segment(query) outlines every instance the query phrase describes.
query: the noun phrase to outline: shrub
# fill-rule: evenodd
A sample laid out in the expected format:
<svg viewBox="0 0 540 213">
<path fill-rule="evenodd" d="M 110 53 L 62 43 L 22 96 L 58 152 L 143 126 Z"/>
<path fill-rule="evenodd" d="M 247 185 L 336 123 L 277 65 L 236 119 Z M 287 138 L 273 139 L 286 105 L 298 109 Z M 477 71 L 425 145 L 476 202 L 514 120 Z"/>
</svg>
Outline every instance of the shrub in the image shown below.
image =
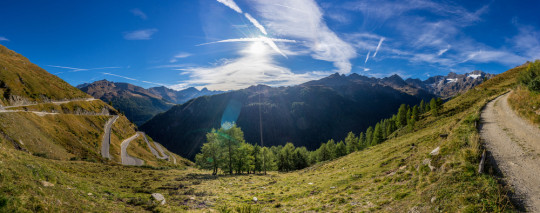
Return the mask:
<svg viewBox="0 0 540 213">
<path fill-rule="evenodd" d="M 537 60 L 537 61 L 529 63 L 529 64 L 526 70 L 521 73 L 518 78 L 520 83 L 524 85 L 531 91 L 540 92 L 540 60 Z"/>
</svg>

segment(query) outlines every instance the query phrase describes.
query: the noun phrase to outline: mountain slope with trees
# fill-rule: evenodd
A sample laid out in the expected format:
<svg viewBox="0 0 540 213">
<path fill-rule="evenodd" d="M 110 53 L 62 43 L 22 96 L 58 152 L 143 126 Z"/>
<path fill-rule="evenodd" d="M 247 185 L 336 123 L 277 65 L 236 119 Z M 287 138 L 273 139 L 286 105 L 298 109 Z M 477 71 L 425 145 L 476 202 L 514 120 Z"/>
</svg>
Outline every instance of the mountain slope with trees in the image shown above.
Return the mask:
<svg viewBox="0 0 540 213">
<path fill-rule="evenodd" d="M 401 104 L 416 105 L 422 100 L 430 100 L 434 96 L 420 90 L 413 95 L 376 82 L 374 78 L 363 81 L 365 77 L 353 74 L 349 76 L 335 74 L 328 77 L 296 86 L 275 88 L 261 85 L 217 95 L 196 98 L 182 105 L 177 105 L 166 112 L 159 114 L 140 127 L 145 132 L 172 150 L 191 159 L 198 153 L 207 132 L 214 128 L 219 129 L 224 121 L 235 122 L 244 132 L 246 140 L 252 143 L 260 141 L 261 122 L 263 139 L 266 145 L 284 145 L 288 142 L 292 142 L 296 146 L 304 146 L 310 150 L 318 148 L 320 143 L 330 139 L 343 137 L 350 131 L 358 132 L 366 130 L 368 126 L 373 125 L 381 119 L 392 115 Z"/>
</svg>

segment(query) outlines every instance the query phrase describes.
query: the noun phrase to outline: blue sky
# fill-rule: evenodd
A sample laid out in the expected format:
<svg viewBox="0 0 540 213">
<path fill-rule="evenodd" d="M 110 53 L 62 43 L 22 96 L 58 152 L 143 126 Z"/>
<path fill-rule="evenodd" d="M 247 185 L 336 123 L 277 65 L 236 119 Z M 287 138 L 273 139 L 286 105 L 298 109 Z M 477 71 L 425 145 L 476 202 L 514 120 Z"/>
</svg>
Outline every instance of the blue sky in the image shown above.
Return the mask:
<svg viewBox="0 0 540 213">
<path fill-rule="evenodd" d="M 210 0 L 112 1 L 72 1 L 4 0 L 0 5 L 0 44 L 21 53 L 35 63 L 73 85 L 104 79 L 150 87 L 164 85 L 177 90 L 191 86 L 216 90 L 240 89 L 256 84 L 276 86 L 294 85 L 337 72 L 345 74 L 355 73 L 376 77 L 398 74 L 405 78 L 411 77 L 424 79 L 436 75 L 445 75 L 449 72 L 463 73 L 475 70 L 499 73 L 525 62 L 540 58 L 540 0 L 508 1 L 437 1 L 423 0 L 401 1 L 373 0 Z"/>
</svg>

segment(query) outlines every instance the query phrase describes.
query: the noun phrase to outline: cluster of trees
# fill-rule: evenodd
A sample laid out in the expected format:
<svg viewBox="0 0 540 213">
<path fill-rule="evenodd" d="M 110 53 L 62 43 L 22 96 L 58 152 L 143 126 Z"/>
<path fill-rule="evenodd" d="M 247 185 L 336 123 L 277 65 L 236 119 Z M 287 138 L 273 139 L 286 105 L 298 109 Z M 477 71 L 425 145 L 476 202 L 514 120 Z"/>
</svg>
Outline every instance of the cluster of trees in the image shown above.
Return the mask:
<svg viewBox="0 0 540 213">
<path fill-rule="evenodd" d="M 337 142 L 330 140 L 326 143 L 322 143 L 320 147 L 314 151 L 310 151 L 303 147 L 295 147 L 292 143 L 288 143 L 284 146 L 262 147 L 258 145 L 253 145 L 245 141 L 243 131 L 235 125 L 223 125 L 231 127 L 213 130 L 206 135 L 207 142 L 202 146 L 201 153 L 197 154 L 195 160 L 197 164 L 204 169 L 211 169 L 216 176 L 220 169 L 225 173 L 233 174 L 252 173 L 259 173 L 273 170 L 284 171 L 291 171 L 305 168 L 316 163 L 335 159 L 356 151 L 362 150 L 368 147 L 380 144 L 396 131 L 403 128 L 413 129 L 415 124 L 423 113 L 430 112 L 433 116 L 437 116 L 442 108 L 443 101 L 439 98 L 434 98 L 428 103 L 424 103 L 423 99 L 419 105 L 411 106 L 403 104 L 400 107 L 397 114 L 388 119 L 384 119 L 377 123 L 375 127 L 369 126 L 366 131 L 356 135 L 350 131 L 344 140 Z"/>
<path fill-rule="evenodd" d="M 535 62 L 530 62 L 527 67 L 525 71 L 521 73 L 518 79 L 520 83 L 524 85 L 531 91 L 540 92 L 540 60 L 536 60 Z"/>
</svg>

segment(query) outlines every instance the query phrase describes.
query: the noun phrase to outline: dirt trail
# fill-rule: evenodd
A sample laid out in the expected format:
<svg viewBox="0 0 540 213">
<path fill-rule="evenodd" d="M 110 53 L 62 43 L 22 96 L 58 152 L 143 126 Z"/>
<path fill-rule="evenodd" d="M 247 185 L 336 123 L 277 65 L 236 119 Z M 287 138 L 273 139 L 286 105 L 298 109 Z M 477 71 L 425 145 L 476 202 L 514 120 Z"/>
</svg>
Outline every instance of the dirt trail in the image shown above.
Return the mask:
<svg viewBox="0 0 540 213">
<path fill-rule="evenodd" d="M 140 136 L 140 133 L 138 133 L 125 140 L 121 143 L 121 161 L 122 165 L 129 165 L 140 166 L 144 164 L 144 161 L 138 158 L 130 156 L 127 152 L 127 147 L 128 147 L 130 142 Z"/>
<path fill-rule="evenodd" d="M 109 119 L 105 125 L 104 132 L 105 130 L 101 146 L 101 153 L 103 158 L 111 159 L 110 156 L 110 150 L 109 152 L 110 146 L 110 137 L 112 125 L 119 117 L 118 115 L 115 115 L 113 118 Z"/>
<path fill-rule="evenodd" d="M 519 117 L 510 107 L 508 103 L 509 92 L 488 103 L 482 112 L 481 117 L 481 129 L 480 134 L 485 143 L 487 149 L 493 156 L 504 176 L 507 183 L 514 189 L 518 199 L 523 200 L 526 210 L 530 212 L 540 212 L 540 128 L 537 127 Z"/>
</svg>

